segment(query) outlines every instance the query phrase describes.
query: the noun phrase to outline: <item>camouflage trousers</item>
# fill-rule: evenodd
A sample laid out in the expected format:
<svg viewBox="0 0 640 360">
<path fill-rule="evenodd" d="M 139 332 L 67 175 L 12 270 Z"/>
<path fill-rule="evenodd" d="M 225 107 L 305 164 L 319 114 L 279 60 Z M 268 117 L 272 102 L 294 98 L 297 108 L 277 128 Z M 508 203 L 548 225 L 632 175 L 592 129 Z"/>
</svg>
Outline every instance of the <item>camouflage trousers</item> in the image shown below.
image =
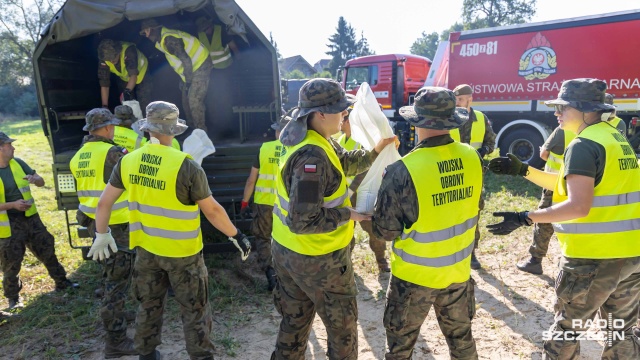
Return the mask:
<svg viewBox="0 0 640 360">
<path fill-rule="evenodd" d="M 214 346 L 210 338 L 212 327 L 212 317 L 208 299 L 208 273 L 201 253 L 191 256 L 179 258 L 172 258 L 155 255 L 138 246 L 132 281 L 133 291 L 140 304 L 138 309 L 136 321 L 136 330 L 134 341 L 136 350 L 143 355 L 150 354 L 161 342 L 161 336 L 163 320 L 163 314 L 169 286 L 173 287 L 175 294 L 175 300 L 179 303 L 187 352 L 192 360 L 213 358 Z"/>
<path fill-rule="evenodd" d="M 23 213 L 18 215 L 9 214 L 9 219 L 11 231 L 11 237 L 0 239 L 0 264 L 4 275 L 2 281 L 5 298 L 12 299 L 17 298 L 22 287 L 22 283 L 19 278 L 19 274 L 26 249 L 28 248 L 33 254 L 46 268 L 51 278 L 55 281 L 56 285 L 62 285 L 66 280 L 66 271 L 59 262 L 55 254 L 55 239 L 48 231 L 42 222 L 38 213 L 28 218 Z"/>
<path fill-rule="evenodd" d="M 609 315 L 613 319 L 625 321 L 623 327 L 614 329 L 609 323 L 606 330 L 624 331 L 624 340 L 613 338 L 612 346 L 605 344 L 601 357 L 605 359 L 640 359 L 640 342 L 632 334 L 632 329 L 638 320 L 640 293 L 640 257 L 613 259 L 579 259 L 567 258 L 563 256 L 560 261 L 560 270 L 556 282 L 555 320 L 550 329 L 551 332 L 563 332 L 568 335 L 562 339 L 575 335 L 571 331 L 587 331 L 585 327 L 574 327 L 574 320 L 581 320 L 582 325 L 599 313 L 600 319 L 608 319 Z M 543 359 L 575 359 L 579 353 L 581 343 L 576 340 L 557 340 L 553 339 L 543 342 Z"/>
<path fill-rule="evenodd" d="M 136 99 L 139 103 L 142 112 L 146 117 L 146 107 L 152 100 L 153 83 L 151 77 L 148 72 L 147 72 L 142 82 L 136 85 L 134 89 Z M 126 88 L 127 82 L 126 82 L 118 78 L 118 86 L 120 94 Z"/>
<path fill-rule="evenodd" d="M 388 286 L 385 310 L 383 321 L 386 330 L 387 340 L 387 352 L 384 358 L 390 360 L 411 359 L 416 341 L 420 333 L 420 329 L 433 305 L 438 322 L 448 344 L 451 359 L 478 359 L 476 347 L 471 328 L 471 322 L 475 314 L 474 282 L 471 277 L 467 282 L 453 284 L 443 289 L 435 289 L 422 286 L 402 280 L 392 275 Z"/>
<path fill-rule="evenodd" d="M 386 263 L 386 257 L 385 253 L 386 249 L 386 240 L 376 237 L 373 233 L 372 227 L 372 223 L 369 219 L 369 221 L 363 221 L 359 222 L 360 226 L 368 235 L 368 240 L 369 246 L 375 256 L 378 263 Z M 355 237 L 351 240 L 350 249 L 353 250 L 355 246 Z"/>
<path fill-rule="evenodd" d="M 116 344 L 126 336 L 127 322 L 125 316 L 125 302 L 128 294 L 129 282 L 132 273 L 135 254 L 128 249 L 129 237 L 129 224 L 110 224 L 111 233 L 116 241 L 119 251 L 113 255 L 101 262 L 104 293 L 100 310 L 100 314 L 107 337 L 107 338 Z M 90 219 L 87 228 L 91 236 L 95 238 L 95 221 Z"/>
<path fill-rule="evenodd" d="M 554 232 L 552 224 L 546 223 L 535 223 L 533 227 L 533 241 L 529 249 L 531 256 L 539 258 L 542 258 L 546 256 L 551 238 Z M 540 201 L 538 205 L 538 209 L 542 209 L 549 208 L 552 204 L 553 191 L 551 190 L 543 189 Z"/>
<path fill-rule="evenodd" d="M 208 62 L 204 64 L 193 73 L 193 78 L 188 91 L 182 91 L 182 104 L 186 114 L 187 125 L 192 128 L 203 129 L 206 133 L 207 127 L 205 119 L 205 112 L 206 108 L 205 103 L 205 98 L 207 94 L 212 66 L 206 65 Z"/>
<path fill-rule="evenodd" d="M 350 258 L 350 250 L 349 246 L 325 255 L 317 256 L 306 256 L 289 250 L 274 240 L 272 244 L 273 261 L 278 281 L 273 293 L 275 306 L 282 317 L 276 343 L 276 347 L 271 359 L 284 360 L 282 359 L 295 360 L 304 359 L 309 335 L 316 312 L 322 320 L 327 330 L 327 359 L 357 360 L 358 350 L 357 318 L 358 314 L 356 300 L 357 290 L 354 278 L 354 273 Z"/>
<path fill-rule="evenodd" d="M 258 259 L 258 263 L 262 271 L 266 271 L 270 267 L 272 267 L 271 244 L 271 236 L 273 220 L 273 206 L 261 204 L 254 204 L 254 217 L 251 226 L 251 233 L 254 235 L 257 255 Z"/>
</svg>

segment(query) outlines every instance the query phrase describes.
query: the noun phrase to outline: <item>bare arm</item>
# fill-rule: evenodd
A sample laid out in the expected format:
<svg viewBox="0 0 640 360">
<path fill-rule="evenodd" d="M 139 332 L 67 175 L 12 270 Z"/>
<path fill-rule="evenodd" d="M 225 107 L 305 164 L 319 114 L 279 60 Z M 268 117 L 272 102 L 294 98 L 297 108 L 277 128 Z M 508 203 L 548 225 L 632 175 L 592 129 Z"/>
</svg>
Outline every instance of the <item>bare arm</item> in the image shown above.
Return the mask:
<svg viewBox="0 0 640 360">
<path fill-rule="evenodd" d="M 540 150 L 540 154 L 539 156 L 542 160 L 547 161 L 550 154 L 550 151 L 546 149 L 542 148 Z"/>
<path fill-rule="evenodd" d="M 9 202 L 0 204 L 0 211 L 4 211 L 8 210 L 13 209 L 20 211 L 26 211 L 31 205 L 26 202 L 26 201 L 21 199 L 13 202 Z"/>
<path fill-rule="evenodd" d="M 222 232 L 227 236 L 232 237 L 237 235 L 238 231 L 234 224 L 230 220 L 225 210 L 211 195 L 206 198 L 196 202 L 208 220 L 214 227 Z"/>
<path fill-rule="evenodd" d="M 124 191 L 124 189 L 120 189 L 115 187 L 110 184 L 107 184 L 101 196 L 97 207 L 95 216 L 96 228 L 96 233 L 106 233 L 108 228 L 109 219 L 112 211 L 112 207 L 120 196 Z"/>
<path fill-rule="evenodd" d="M 587 216 L 591 208 L 593 201 L 595 182 L 594 178 L 587 176 L 571 174 L 566 177 L 567 185 L 568 199 L 558 204 L 556 204 L 548 208 L 529 212 L 529 218 L 535 222 L 540 223 L 550 223 L 570 220 Z"/>
<path fill-rule="evenodd" d="M 101 96 L 102 106 L 108 106 L 109 91 L 109 87 L 101 87 Z"/>
<path fill-rule="evenodd" d="M 37 187 L 41 187 L 45 185 L 45 182 L 43 178 L 41 177 L 36 173 L 35 173 L 31 175 L 27 175 L 23 178 L 26 180 L 31 184 L 33 184 L 37 186 Z"/>
<path fill-rule="evenodd" d="M 552 173 L 547 172 L 539 170 L 529 165 L 528 169 L 528 173 L 525 178 L 535 184 L 545 189 L 554 189 L 557 179 L 558 174 Z"/>
<path fill-rule="evenodd" d="M 245 202 L 249 202 L 249 200 L 251 196 L 254 191 L 257 180 L 259 173 L 259 169 L 252 167 L 251 170 L 250 174 L 246 182 L 243 195 L 243 199 L 241 199 Z"/>
</svg>

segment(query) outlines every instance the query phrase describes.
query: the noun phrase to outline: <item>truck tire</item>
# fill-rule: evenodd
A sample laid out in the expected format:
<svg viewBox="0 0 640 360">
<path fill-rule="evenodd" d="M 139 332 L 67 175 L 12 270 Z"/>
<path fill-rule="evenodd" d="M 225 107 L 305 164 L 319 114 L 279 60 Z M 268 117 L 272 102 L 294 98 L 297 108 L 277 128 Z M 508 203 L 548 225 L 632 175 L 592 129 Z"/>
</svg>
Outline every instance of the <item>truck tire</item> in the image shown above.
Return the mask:
<svg viewBox="0 0 640 360">
<path fill-rule="evenodd" d="M 521 128 L 507 134 L 499 143 L 500 153 L 501 156 L 506 156 L 507 153 L 511 153 L 517 156 L 521 161 L 540 169 L 544 164 L 544 162 L 540 157 L 540 148 L 543 144 L 544 140 L 540 134 L 535 129 L 527 129 Z"/>
</svg>

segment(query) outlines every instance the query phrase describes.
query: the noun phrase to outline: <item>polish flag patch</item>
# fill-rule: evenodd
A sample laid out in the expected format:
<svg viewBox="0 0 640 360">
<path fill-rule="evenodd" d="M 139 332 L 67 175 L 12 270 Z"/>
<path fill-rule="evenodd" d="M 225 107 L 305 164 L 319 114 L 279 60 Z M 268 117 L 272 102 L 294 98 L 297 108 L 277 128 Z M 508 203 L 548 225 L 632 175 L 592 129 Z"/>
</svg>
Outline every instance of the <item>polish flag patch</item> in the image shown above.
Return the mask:
<svg viewBox="0 0 640 360">
<path fill-rule="evenodd" d="M 305 164 L 304 168 L 304 172 L 307 173 L 316 173 L 317 169 L 317 166 L 314 164 Z"/>
</svg>

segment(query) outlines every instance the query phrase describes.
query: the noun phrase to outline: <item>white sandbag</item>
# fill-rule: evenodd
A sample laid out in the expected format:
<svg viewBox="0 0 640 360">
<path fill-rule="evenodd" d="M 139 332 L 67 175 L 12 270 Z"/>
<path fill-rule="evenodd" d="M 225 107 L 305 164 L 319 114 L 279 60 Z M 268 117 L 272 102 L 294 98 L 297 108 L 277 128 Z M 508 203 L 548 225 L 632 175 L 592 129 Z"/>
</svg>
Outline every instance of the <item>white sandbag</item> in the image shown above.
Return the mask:
<svg viewBox="0 0 640 360">
<path fill-rule="evenodd" d="M 351 129 L 353 139 L 368 150 L 372 150 L 381 139 L 393 137 L 394 134 L 388 120 L 382 111 L 369 85 L 365 82 L 360 87 L 356 95 L 356 102 L 349 118 Z M 367 174 L 357 189 L 357 203 L 355 206 L 356 211 L 365 214 L 372 214 L 378 191 L 381 184 L 383 172 L 387 166 L 401 158 L 393 142 L 383 149 L 370 168 Z"/>
<path fill-rule="evenodd" d="M 138 101 L 136 100 L 131 100 L 127 101 L 122 101 L 122 105 L 124 105 L 128 106 L 132 109 L 133 113 L 133 114 L 138 120 L 143 118 L 143 117 L 140 105 Z"/>
<path fill-rule="evenodd" d="M 183 152 L 190 154 L 197 163 L 201 165 L 204 158 L 209 155 L 215 153 L 215 148 L 211 140 L 207 135 L 205 131 L 201 129 L 194 129 L 191 134 L 184 140 L 183 145 Z"/>
</svg>

